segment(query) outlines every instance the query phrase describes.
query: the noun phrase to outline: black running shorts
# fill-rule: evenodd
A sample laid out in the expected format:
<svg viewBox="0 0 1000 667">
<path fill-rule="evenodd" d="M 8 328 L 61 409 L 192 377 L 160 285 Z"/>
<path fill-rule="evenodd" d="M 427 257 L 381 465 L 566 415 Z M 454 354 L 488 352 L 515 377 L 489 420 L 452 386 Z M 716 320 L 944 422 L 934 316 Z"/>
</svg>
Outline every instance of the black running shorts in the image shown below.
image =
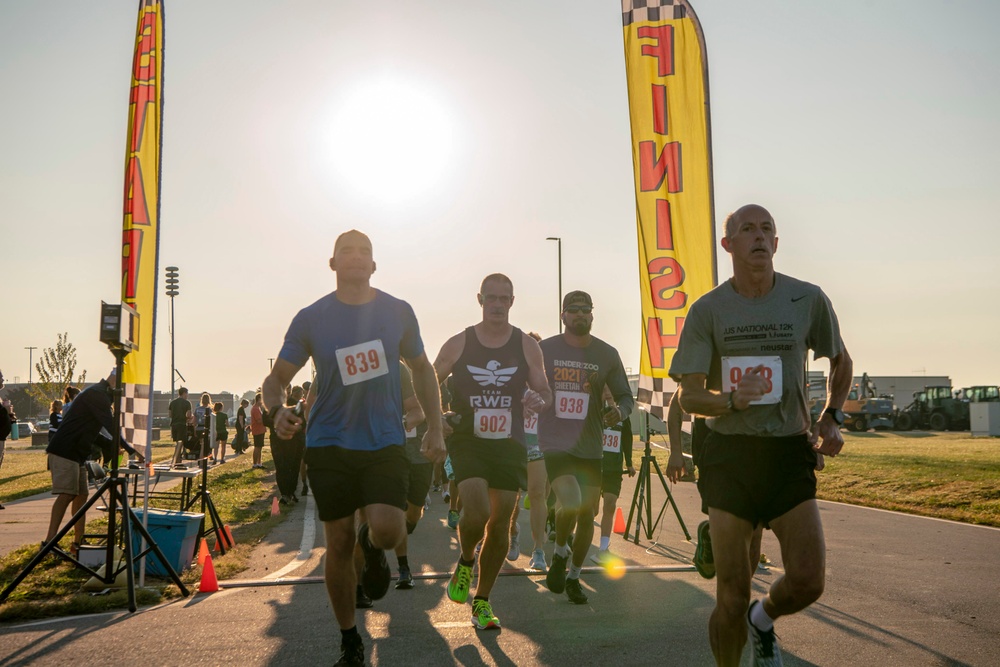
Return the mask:
<svg viewBox="0 0 1000 667">
<path fill-rule="evenodd" d="M 769 527 L 770 521 L 781 516 L 803 502 L 816 498 L 816 453 L 805 434 L 786 437 L 764 437 L 737 435 L 725 435 L 710 431 L 703 444 L 699 464 L 698 488 L 706 507 L 723 510 L 751 522 L 755 527 L 759 524 Z"/>
<path fill-rule="evenodd" d="M 333 446 L 307 448 L 305 455 L 309 484 L 317 505 L 320 519 L 324 521 L 332 521 L 352 515 L 357 509 L 374 504 L 385 504 L 405 510 L 410 466 L 403 446 L 394 445 L 373 451 L 355 451 Z"/>
<path fill-rule="evenodd" d="M 623 466 L 623 455 L 620 453 L 604 452 L 602 466 L 601 490 L 602 494 L 610 493 L 616 496 L 620 496 L 624 471 Z"/>
<path fill-rule="evenodd" d="M 548 478 L 552 483 L 560 477 L 570 475 L 576 478 L 580 487 L 590 487 L 599 488 L 601 484 L 603 471 L 603 459 L 584 459 L 565 452 L 545 452 L 545 461 Z"/>
<path fill-rule="evenodd" d="M 171 437 L 174 442 L 184 442 L 188 439 L 187 424 L 180 424 L 178 425 L 171 425 Z"/>
<path fill-rule="evenodd" d="M 527 487 L 527 453 L 524 445 L 513 439 L 501 439 L 493 440 L 457 435 L 448 439 L 448 449 L 455 480 L 459 483 L 467 479 L 478 478 L 486 480 L 489 488 L 516 492 Z"/>
<path fill-rule="evenodd" d="M 424 504 L 432 483 L 433 471 L 433 465 L 431 462 L 423 463 L 416 463 L 410 462 L 409 467 L 407 499 L 410 505 L 421 506 Z"/>
</svg>

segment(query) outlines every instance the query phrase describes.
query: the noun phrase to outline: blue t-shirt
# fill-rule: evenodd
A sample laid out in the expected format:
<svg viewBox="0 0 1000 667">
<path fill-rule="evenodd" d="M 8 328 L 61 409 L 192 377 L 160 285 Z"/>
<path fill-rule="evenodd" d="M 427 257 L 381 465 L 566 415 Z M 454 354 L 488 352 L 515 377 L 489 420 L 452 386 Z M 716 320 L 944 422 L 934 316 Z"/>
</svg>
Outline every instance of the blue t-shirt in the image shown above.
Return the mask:
<svg viewBox="0 0 1000 667">
<path fill-rule="evenodd" d="M 409 304 L 376 289 L 375 299 L 362 305 L 350 305 L 339 302 L 335 291 L 300 311 L 293 319 L 278 357 L 300 367 L 312 356 L 317 370 L 316 384 L 317 398 L 311 411 L 307 431 L 307 447 L 339 446 L 346 449 L 368 451 L 406 443 L 402 423 L 402 409 L 399 358 L 412 359 L 422 354 L 424 349 L 415 315 Z"/>
</svg>

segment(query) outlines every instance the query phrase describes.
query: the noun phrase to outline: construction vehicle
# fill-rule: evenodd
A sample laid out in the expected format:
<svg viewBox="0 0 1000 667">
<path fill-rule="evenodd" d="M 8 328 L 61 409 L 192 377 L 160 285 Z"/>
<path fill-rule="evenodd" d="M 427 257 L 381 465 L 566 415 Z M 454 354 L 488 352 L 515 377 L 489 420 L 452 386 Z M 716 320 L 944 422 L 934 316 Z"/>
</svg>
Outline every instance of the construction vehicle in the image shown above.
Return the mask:
<svg viewBox="0 0 1000 667">
<path fill-rule="evenodd" d="M 897 415 L 896 426 L 897 430 L 926 429 L 939 431 L 968 429 L 970 425 L 970 417 L 969 402 L 953 395 L 952 386 L 927 386 L 923 391 L 914 393 L 914 401 Z"/>
<path fill-rule="evenodd" d="M 895 424 L 896 410 L 892 396 L 878 395 L 874 384 L 865 372 L 860 385 L 856 384 L 852 387 L 842 409 L 845 414 L 844 427 L 857 432 L 864 432 L 870 428 L 881 429 L 892 429 Z"/>
</svg>

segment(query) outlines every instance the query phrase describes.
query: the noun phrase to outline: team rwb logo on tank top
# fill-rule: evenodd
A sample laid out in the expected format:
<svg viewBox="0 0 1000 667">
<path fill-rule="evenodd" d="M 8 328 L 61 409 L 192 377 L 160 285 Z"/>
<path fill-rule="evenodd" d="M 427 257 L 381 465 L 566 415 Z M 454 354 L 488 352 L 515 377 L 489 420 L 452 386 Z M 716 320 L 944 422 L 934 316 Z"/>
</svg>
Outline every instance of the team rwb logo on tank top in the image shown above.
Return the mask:
<svg viewBox="0 0 1000 667">
<path fill-rule="evenodd" d="M 470 365 L 466 367 L 474 379 L 481 386 L 486 387 L 492 385 L 502 387 L 507 384 L 517 371 L 519 367 L 500 368 L 501 364 L 497 360 L 492 360 L 487 363 L 486 368 L 482 368 Z"/>
</svg>

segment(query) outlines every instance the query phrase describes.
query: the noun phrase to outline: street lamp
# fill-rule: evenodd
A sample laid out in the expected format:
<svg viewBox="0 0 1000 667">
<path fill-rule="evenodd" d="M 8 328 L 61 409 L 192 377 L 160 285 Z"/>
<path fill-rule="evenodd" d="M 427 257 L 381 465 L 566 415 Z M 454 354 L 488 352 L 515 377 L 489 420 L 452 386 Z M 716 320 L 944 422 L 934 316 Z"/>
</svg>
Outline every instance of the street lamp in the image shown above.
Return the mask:
<svg viewBox="0 0 1000 667">
<path fill-rule="evenodd" d="M 562 321 L 561 317 L 563 292 L 562 285 L 562 262 L 561 241 L 561 237 L 547 237 L 546 240 L 553 241 L 557 241 L 558 247 L 558 302 L 557 313 L 559 313 L 558 318 L 557 333 L 562 333 Z"/>
<path fill-rule="evenodd" d="M 171 399 L 175 396 L 175 353 L 174 330 L 174 299 L 179 293 L 179 267 L 169 266 L 165 269 L 167 277 L 166 282 L 167 288 L 166 293 L 170 298 L 170 324 L 171 346 Z"/>
<path fill-rule="evenodd" d="M 30 391 L 32 380 L 33 351 L 38 348 L 35 346 L 28 346 L 23 349 L 29 350 L 29 383 L 28 381 L 29 389 L 29 417 L 34 417 L 33 402 L 33 396 Z"/>
</svg>

